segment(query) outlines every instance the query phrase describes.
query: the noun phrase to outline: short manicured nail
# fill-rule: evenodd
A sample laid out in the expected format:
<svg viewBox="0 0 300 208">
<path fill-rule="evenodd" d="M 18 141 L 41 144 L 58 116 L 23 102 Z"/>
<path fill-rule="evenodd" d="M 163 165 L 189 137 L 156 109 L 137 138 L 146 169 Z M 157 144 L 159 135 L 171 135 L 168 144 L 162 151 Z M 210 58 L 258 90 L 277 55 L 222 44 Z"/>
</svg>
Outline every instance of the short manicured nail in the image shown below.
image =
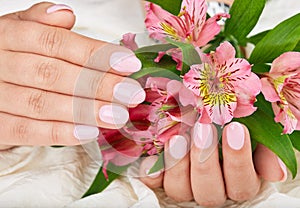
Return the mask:
<svg viewBox="0 0 300 208">
<path fill-rule="evenodd" d="M 63 10 L 67 10 L 73 12 L 73 9 L 70 7 L 64 4 L 56 4 L 54 5 L 49 7 L 49 8 L 45 11 L 49 14 L 59 11 Z"/>
<path fill-rule="evenodd" d="M 283 182 L 286 181 L 287 177 L 287 170 L 286 166 L 280 158 L 278 156 L 278 162 L 282 171 L 283 175 L 282 179 L 279 181 Z"/>
<path fill-rule="evenodd" d="M 99 129 L 97 127 L 82 125 L 76 125 L 74 129 L 74 136 L 79 140 L 85 141 L 86 140 L 91 140 L 97 138 L 99 134 Z"/>
<path fill-rule="evenodd" d="M 113 104 L 109 104 L 111 105 L 105 105 L 100 108 L 99 112 L 99 116 L 101 120 L 102 121 L 109 124 L 119 125 L 123 125 L 127 122 L 129 118 L 129 114 L 126 108 L 119 105 Z"/>
<path fill-rule="evenodd" d="M 172 137 L 171 138 L 169 142 L 169 152 L 172 157 L 176 159 L 181 159 L 187 154 L 188 148 L 188 143 L 185 137 L 180 135 L 176 135 Z"/>
<path fill-rule="evenodd" d="M 229 146 L 230 147 L 235 150 L 241 150 L 244 145 L 245 138 L 245 134 L 243 126 L 240 123 L 236 122 L 231 122 L 226 128 L 226 132 L 227 142 Z"/>
<path fill-rule="evenodd" d="M 115 70 L 121 72 L 127 72 L 131 73 L 136 72 L 140 70 L 142 65 L 140 60 L 136 57 L 134 53 L 122 52 L 115 52 L 111 55 L 110 60 L 110 66 Z"/>
<path fill-rule="evenodd" d="M 212 145 L 213 141 L 213 130 L 211 124 L 202 124 L 197 122 L 194 127 L 193 129 L 192 136 L 194 143 L 199 149 L 207 149 Z"/>
<path fill-rule="evenodd" d="M 135 105 L 140 103 L 144 101 L 146 96 L 146 93 L 138 82 L 126 82 L 126 80 L 124 81 L 119 83 L 115 85 L 113 92 L 113 94 L 114 98 L 124 104 L 129 105 Z"/>
<path fill-rule="evenodd" d="M 162 171 L 158 171 L 150 174 L 149 175 L 150 169 L 146 169 L 145 172 L 146 175 L 151 178 L 155 178 L 159 177 Z"/>
</svg>

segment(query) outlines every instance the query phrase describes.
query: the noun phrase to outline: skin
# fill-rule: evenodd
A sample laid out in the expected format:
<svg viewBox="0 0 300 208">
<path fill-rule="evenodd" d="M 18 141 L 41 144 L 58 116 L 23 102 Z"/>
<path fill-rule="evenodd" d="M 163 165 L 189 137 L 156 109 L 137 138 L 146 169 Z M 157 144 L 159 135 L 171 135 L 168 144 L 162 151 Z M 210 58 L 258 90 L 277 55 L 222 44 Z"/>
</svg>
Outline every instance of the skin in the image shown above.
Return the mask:
<svg viewBox="0 0 300 208">
<path fill-rule="evenodd" d="M 221 206 L 225 203 L 226 199 L 230 199 L 239 202 L 251 199 L 257 195 L 260 189 L 263 180 L 274 182 L 282 181 L 286 180 L 286 168 L 279 165 L 278 158 L 274 153 L 264 146 L 259 143 L 253 154 L 251 148 L 249 131 L 246 126 L 242 125 L 244 130 L 245 138 L 243 147 L 239 150 L 232 149 L 228 144 L 227 132 L 232 130 L 228 128 L 229 124 L 223 129 L 222 140 L 222 151 L 223 161 L 220 161 L 219 152 L 217 147 L 218 143 L 215 140 L 214 149 L 207 159 L 199 162 L 199 158 L 205 150 L 200 150 L 194 143 L 192 138 L 190 144 L 190 148 L 186 155 L 181 159 L 177 160 L 173 158 L 168 151 L 169 145 L 169 141 L 165 145 L 165 164 L 167 168 L 161 173 L 154 178 L 145 175 L 145 167 L 151 164 L 155 163 L 155 156 L 145 159 L 141 164 L 140 173 L 144 173 L 139 179 L 151 188 L 163 187 L 168 196 L 179 202 L 194 200 L 201 206 L 215 207 Z M 233 0 L 219 0 L 217 1 L 232 5 Z M 216 0 L 207 0 L 211 2 Z M 214 136 L 216 140 L 216 131 Z"/>
<path fill-rule="evenodd" d="M 116 50 L 125 50 L 121 48 L 115 48 L 107 43 L 78 35 L 70 31 L 75 21 L 75 15 L 69 11 L 56 12 L 50 15 L 46 14 L 46 9 L 54 4 L 48 3 L 40 3 L 27 10 L 0 17 L 0 29 L 2 36 L 9 38 L 0 40 L 0 64 L 6 66 L 12 71 L 1 72 L 0 81 L 0 89 L 6 94 L 1 94 L 0 127 L 1 136 L 0 141 L 0 149 L 8 148 L 12 145 L 76 145 L 80 142 L 74 138 L 71 111 L 63 115 L 55 115 L 56 111 L 37 111 L 28 102 L 20 106 L 18 101 L 24 101 L 20 95 L 26 96 L 34 94 L 33 90 L 48 90 L 52 93 L 43 98 L 53 107 L 60 99 L 60 105 L 69 108 L 68 101 L 75 82 L 72 75 L 78 70 L 78 66 L 83 66 L 94 51 L 104 46 L 109 46 Z M 273 153 L 262 145 L 258 146 L 252 158 L 249 134 L 247 128 L 243 127 L 246 136 L 244 146 L 239 150 L 234 150 L 228 147 L 226 133 L 229 129 L 225 126 L 223 137 L 223 164 L 220 163 L 217 149 L 213 150 L 211 155 L 205 161 L 199 162 L 199 155 L 203 151 L 195 146 L 192 138 L 187 137 L 191 148 L 182 159 L 175 159 L 169 152 L 169 143 L 166 143 L 165 163 L 169 166 L 165 171 L 154 176 L 141 177 L 142 181 L 151 188 L 163 187 L 167 195 L 178 201 L 188 201 L 193 199 L 202 206 L 215 206 L 222 205 L 227 198 L 237 201 L 249 200 L 256 195 L 261 185 L 261 179 L 272 181 L 284 180 L 286 176 L 279 165 L 277 158 Z M 59 68 L 72 68 L 72 74 L 62 71 L 51 85 L 45 76 L 45 82 L 37 83 L 32 82 L 32 76 L 36 75 L 30 63 L 49 63 L 49 61 Z M 106 79 L 110 82 L 117 83 L 129 74 L 120 74 L 110 69 L 96 68 L 96 72 L 111 71 Z M 149 163 L 153 164 L 157 160 L 156 156 L 146 158 L 142 163 L 140 170 L 143 174 L 149 167 Z M 99 93 L 98 97 L 99 102 L 110 102 L 112 94 L 104 95 Z M 55 37 L 64 38 L 68 37 L 68 41 L 63 45 L 59 45 L 64 41 L 58 40 L 53 43 L 51 34 L 59 34 Z M 99 119 L 95 125 L 106 127 Z M 73 53 L 79 50 L 83 53 Z M 18 108 L 18 113 L 12 110 Z M 58 117 L 58 120 L 48 119 Z M 245 184 L 244 178 L 247 178 L 247 184 Z M 26 32 L 19 36 L 26 28 Z M 22 73 L 16 73 L 23 69 Z M 31 76 L 23 76 L 27 74 Z"/>
<path fill-rule="evenodd" d="M 165 146 L 166 150 L 165 155 L 165 163 L 167 167 L 164 172 L 159 175 L 155 178 L 143 175 L 140 179 L 151 188 L 163 187 L 168 196 L 179 202 L 194 200 L 200 205 L 205 206 L 220 206 L 225 203 L 226 199 L 230 199 L 239 202 L 251 199 L 256 196 L 260 189 L 262 179 L 271 182 L 281 181 L 286 179 L 286 173 L 279 165 L 277 156 L 263 145 L 258 145 L 252 157 L 252 153 L 250 141 L 250 136 L 247 128 L 242 124 L 245 135 L 245 139 L 244 144 L 240 150 L 233 149 L 228 145 L 226 133 L 231 130 L 228 125 L 224 127 L 222 139 L 222 145 L 223 163 L 219 159 L 219 152 L 217 146 L 216 130 L 214 134 L 215 144 L 209 157 L 202 161 L 198 159 L 205 150 L 196 147 L 192 139 L 190 149 L 182 159 L 177 160 L 173 158 L 168 151 L 169 145 L 169 141 Z M 145 170 L 144 166 L 148 166 L 149 162 L 153 165 L 154 155 L 150 159 L 146 158 L 142 163 L 140 169 Z M 153 161 L 146 161 L 151 159 Z"/>
<path fill-rule="evenodd" d="M 10 145 L 76 145 L 82 143 L 74 137 L 74 122 L 82 124 L 110 128 L 116 128 L 115 126 L 101 121 L 98 116 L 98 111 L 102 105 L 110 104 L 113 100 L 113 87 L 124 80 L 128 73 L 114 71 L 108 64 L 110 56 L 113 52 L 128 52 L 127 48 L 85 37 L 70 31 L 75 22 L 75 17 L 71 10 L 62 10 L 49 14 L 45 11 L 54 4 L 50 3 L 39 3 L 26 10 L 10 14 L 0 17 L 0 29 L 2 36 L 0 43 L 0 129 L 1 134 L 0 143 L 2 150 Z M 83 66 L 87 67 L 86 71 L 92 75 L 88 83 L 97 83 L 93 85 L 86 84 L 80 92 L 73 91 L 77 86 L 77 81 Z M 86 103 L 93 103 L 91 112 L 85 112 Z M 81 97 L 76 99 L 77 109 L 74 108 L 74 93 Z"/>
</svg>

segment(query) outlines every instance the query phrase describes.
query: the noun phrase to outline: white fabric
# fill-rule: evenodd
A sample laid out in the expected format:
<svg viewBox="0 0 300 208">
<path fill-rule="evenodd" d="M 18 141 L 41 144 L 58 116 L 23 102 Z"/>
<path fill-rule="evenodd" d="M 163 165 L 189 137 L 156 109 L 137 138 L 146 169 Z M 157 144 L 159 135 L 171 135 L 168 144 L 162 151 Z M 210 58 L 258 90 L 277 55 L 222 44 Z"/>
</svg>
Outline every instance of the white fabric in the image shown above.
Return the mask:
<svg viewBox="0 0 300 208">
<path fill-rule="evenodd" d="M 57 148 L 45 147 L 18 147 L 5 151 L 0 151 L 0 207 L 100 207 L 196 207 L 195 202 L 181 203 L 176 203 L 166 196 L 162 189 L 152 191 L 135 178 L 123 177 L 114 181 L 104 192 L 86 198 L 80 199 L 91 183 L 98 170 L 100 154 L 96 143 L 91 143 L 85 146 Z M 76 31 L 85 35 L 103 40 L 112 41 L 119 40 L 122 34 L 128 32 L 143 33 L 144 29 L 143 20 L 143 13 L 139 0 L 87 0 L 81 1 L 63 0 L 56 3 L 65 3 L 73 7 L 77 16 Z M 300 207 L 300 174 L 295 180 L 291 180 L 290 175 L 286 182 L 276 184 L 264 183 L 260 193 L 253 200 L 238 204 L 228 201 L 224 207 Z M 299 0 L 271 0 L 263 14 L 261 21 L 252 33 L 254 34 L 262 30 L 262 28 L 269 29 L 282 20 L 300 11 L 300 5 Z M 21 0 L 0 0 L 0 14 L 27 8 L 38 0 L 25 1 Z"/>
</svg>

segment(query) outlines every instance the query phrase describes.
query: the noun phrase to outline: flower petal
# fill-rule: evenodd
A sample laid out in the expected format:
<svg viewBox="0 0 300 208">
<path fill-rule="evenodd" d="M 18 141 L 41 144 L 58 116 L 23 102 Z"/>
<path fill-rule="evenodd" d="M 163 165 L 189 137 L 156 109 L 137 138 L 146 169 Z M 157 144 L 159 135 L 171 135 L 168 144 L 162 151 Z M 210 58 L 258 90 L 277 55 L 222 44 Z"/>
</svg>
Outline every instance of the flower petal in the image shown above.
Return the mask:
<svg viewBox="0 0 300 208">
<path fill-rule="evenodd" d="M 236 102 L 230 102 L 230 103 L 223 105 L 219 104 L 211 106 L 207 106 L 205 107 L 208 113 L 209 111 L 210 115 L 212 122 L 222 126 L 227 123 L 231 121 L 233 117 L 233 112 L 236 108 L 237 104 Z"/>
<path fill-rule="evenodd" d="M 159 6 L 155 4 L 151 3 L 146 3 L 145 8 L 146 6 L 146 13 L 145 24 L 147 29 L 149 33 L 149 36 L 158 40 L 162 40 L 163 41 L 166 36 L 164 33 L 164 32 L 161 27 L 161 22 L 165 22 L 165 20 L 173 16 L 175 16 L 163 9 Z"/>
<path fill-rule="evenodd" d="M 234 48 L 228 41 L 224 41 L 224 42 L 220 44 L 220 46 L 216 48 L 215 57 L 217 63 L 221 65 L 222 64 L 223 64 L 227 61 L 231 59 L 234 59 L 236 53 Z"/>
<path fill-rule="evenodd" d="M 299 74 L 300 66 L 300 53 L 298 52 L 286 52 L 277 58 L 273 61 L 272 66 L 270 70 L 270 73 L 286 73 L 291 71 L 294 72 L 296 68 Z"/>
<path fill-rule="evenodd" d="M 230 16 L 231 15 L 224 13 L 220 14 L 218 14 L 213 17 L 209 18 L 205 23 L 201 29 L 201 32 L 199 29 L 198 32 L 197 37 L 194 38 L 198 41 L 196 41 L 195 46 L 199 46 L 198 47 L 206 45 L 210 40 L 211 40 L 220 32 L 221 28 L 219 24 L 216 22 L 219 21 L 222 17 L 229 18 Z"/>
<path fill-rule="evenodd" d="M 276 102 L 281 100 L 273 85 L 269 82 L 268 78 L 265 77 L 261 79 L 262 87 L 262 92 L 266 100 L 270 102 Z"/>
<path fill-rule="evenodd" d="M 122 44 L 129 49 L 133 50 L 133 51 L 137 49 L 138 47 L 137 43 L 135 41 L 136 34 L 131 33 L 128 33 L 124 34 L 122 38 L 121 43 Z"/>
<path fill-rule="evenodd" d="M 204 65 L 202 64 L 196 64 L 191 66 L 189 71 L 184 75 L 183 80 L 183 84 L 196 95 L 199 96 L 200 94 L 200 88 L 201 72 L 204 67 Z"/>
</svg>

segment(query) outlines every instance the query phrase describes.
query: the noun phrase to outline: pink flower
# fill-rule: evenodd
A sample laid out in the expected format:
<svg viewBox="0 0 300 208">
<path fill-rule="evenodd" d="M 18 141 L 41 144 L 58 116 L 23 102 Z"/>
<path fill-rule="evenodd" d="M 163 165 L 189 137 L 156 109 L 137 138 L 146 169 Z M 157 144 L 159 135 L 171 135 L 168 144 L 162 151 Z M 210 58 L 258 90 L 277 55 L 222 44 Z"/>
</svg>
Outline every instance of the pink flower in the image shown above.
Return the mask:
<svg viewBox="0 0 300 208">
<path fill-rule="evenodd" d="M 196 106 L 200 114 L 199 121 L 203 123 L 210 123 L 212 122 L 221 125 L 223 125 L 231 121 L 233 117 L 243 117 L 251 114 L 257 109 L 253 106 L 256 99 L 256 95 L 261 91 L 261 84 L 259 79 L 255 74 L 251 72 L 251 66 L 245 59 L 235 58 L 235 51 L 233 46 L 228 42 L 223 42 L 216 50 L 216 52 L 211 52 L 209 55 L 201 54 L 202 64 L 192 65 L 188 73 L 185 74 L 183 79 L 184 85 L 196 95 L 197 99 Z"/>
<path fill-rule="evenodd" d="M 261 78 L 262 86 L 262 92 L 266 100 L 272 102 L 272 107 L 275 114 L 275 121 L 281 123 L 284 127 L 283 134 L 289 134 L 296 130 L 300 130 L 300 105 L 299 101 L 300 95 L 300 52 L 286 52 L 274 60 L 270 69 L 269 73 L 265 73 L 265 77 Z"/>
<path fill-rule="evenodd" d="M 131 33 L 127 33 L 125 34 L 124 34 L 121 41 L 120 40 L 121 44 L 121 45 L 125 46 L 125 47 L 134 51 L 134 50 L 138 49 L 138 46 L 135 40 L 136 34 Z"/>
<path fill-rule="evenodd" d="M 204 46 L 217 35 L 220 31 L 220 27 L 216 22 L 223 17 L 229 18 L 229 14 L 218 14 L 213 17 L 206 20 L 206 16 L 207 6 L 204 0 L 182 0 L 181 10 L 178 16 L 173 15 L 160 7 L 152 3 L 147 3 L 146 6 L 147 13 L 145 21 L 146 26 L 150 34 L 150 37 L 154 38 L 158 40 L 164 41 L 165 37 L 169 37 L 177 41 L 189 43 L 193 44 L 196 47 Z"/>
</svg>

